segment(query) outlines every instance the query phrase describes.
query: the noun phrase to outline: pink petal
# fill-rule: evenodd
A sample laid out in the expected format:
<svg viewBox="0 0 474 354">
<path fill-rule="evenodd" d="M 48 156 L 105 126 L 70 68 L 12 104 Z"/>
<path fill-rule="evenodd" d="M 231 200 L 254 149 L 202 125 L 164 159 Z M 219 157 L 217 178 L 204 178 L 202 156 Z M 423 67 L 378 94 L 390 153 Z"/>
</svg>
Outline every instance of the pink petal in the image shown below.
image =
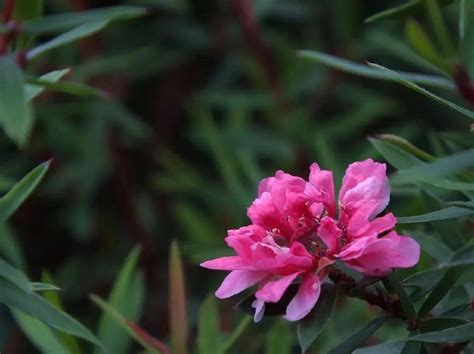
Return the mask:
<svg viewBox="0 0 474 354">
<path fill-rule="evenodd" d="M 262 227 L 255 225 L 250 225 L 234 230 L 229 230 L 228 235 L 225 240 L 229 247 L 233 248 L 238 255 L 246 262 L 250 262 L 252 250 L 251 249 L 254 244 L 261 241 L 266 235 L 266 231 Z"/>
<path fill-rule="evenodd" d="M 347 225 L 347 230 L 348 234 L 352 237 L 359 237 L 376 236 L 380 234 L 393 228 L 396 224 L 396 220 L 395 216 L 391 212 L 381 217 L 371 220 L 371 215 L 375 208 L 369 204 L 367 204 L 361 208 L 356 211 L 350 219 Z"/>
<path fill-rule="evenodd" d="M 252 308 L 255 308 L 254 321 L 256 323 L 260 322 L 263 317 L 265 310 L 265 301 L 257 298 L 257 299 L 254 300 L 251 305 Z"/>
<path fill-rule="evenodd" d="M 399 235 L 395 232 L 391 232 L 383 238 L 379 238 L 368 244 L 360 255 L 346 262 L 351 267 L 367 275 L 383 275 L 389 272 L 394 268 L 406 268 L 414 266 L 418 263 L 420 254 L 420 246 L 415 240 L 409 237 Z"/>
<path fill-rule="evenodd" d="M 260 197 L 262 193 L 266 192 L 270 192 L 272 184 L 274 183 L 275 179 L 275 177 L 269 177 L 261 180 L 258 187 L 258 197 Z"/>
<path fill-rule="evenodd" d="M 239 293 L 248 288 L 254 285 L 261 280 L 266 277 L 268 273 L 260 271 L 244 270 L 235 270 L 230 273 L 224 280 L 219 288 L 215 293 L 216 297 L 222 299 L 227 298 Z"/>
<path fill-rule="evenodd" d="M 226 257 L 223 257 L 203 262 L 199 265 L 207 269 L 220 270 L 229 270 L 248 269 L 249 267 L 241 258 L 240 256 L 230 256 Z"/>
<path fill-rule="evenodd" d="M 342 235 L 342 232 L 337 225 L 337 222 L 333 218 L 329 217 L 324 217 L 321 221 L 319 227 L 317 231 L 318 235 L 328 248 L 329 252 L 331 253 L 336 251 L 338 247 L 339 243 L 339 239 Z"/>
<path fill-rule="evenodd" d="M 316 303 L 319 297 L 321 289 L 320 279 L 314 274 L 309 273 L 304 276 L 297 293 L 289 304 L 287 308 L 286 314 L 284 318 L 290 321 L 295 321 L 299 320 L 303 318 L 312 310 Z"/>
<path fill-rule="evenodd" d="M 279 301 L 288 287 L 296 278 L 300 273 L 300 272 L 285 276 L 284 276 L 274 281 L 269 281 L 259 290 L 255 294 L 256 298 L 263 300 L 266 302 L 270 302 L 275 303 Z"/>
<path fill-rule="evenodd" d="M 313 163 L 310 168 L 309 182 L 307 186 L 307 193 L 310 194 L 314 201 L 323 203 L 328 212 L 329 216 L 335 216 L 335 205 L 334 188 L 333 175 L 331 171 L 321 170 L 318 164 Z"/>
<path fill-rule="evenodd" d="M 386 164 L 374 162 L 371 158 L 364 161 L 352 163 L 347 169 L 339 195 L 339 204 L 350 213 L 361 207 L 369 202 L 374 203 L 376 200 L 376 206 L 370 217 L 378 215 L 387 205 L 389 201 L 390 189 L 386 172 Z"/>
</svg>

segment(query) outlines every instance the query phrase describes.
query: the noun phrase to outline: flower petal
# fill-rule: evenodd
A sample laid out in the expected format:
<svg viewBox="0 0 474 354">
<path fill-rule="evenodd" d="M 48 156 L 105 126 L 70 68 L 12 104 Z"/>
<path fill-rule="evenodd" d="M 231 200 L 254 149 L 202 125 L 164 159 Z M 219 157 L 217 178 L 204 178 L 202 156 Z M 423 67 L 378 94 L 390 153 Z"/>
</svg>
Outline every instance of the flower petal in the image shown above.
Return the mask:
<svg viewBox="0 0 474 354">
<path fill-rule="evenodd" d="M 321 291 L 321 286 L 319 278 L 315 275 L 311 273 L 309 273 L 304 276 L 297 293 L 289 304 L 287 308 L 286 314 L 284 318 L 290 321 L 297 321 L 305 317 L 313 308 L 317 302 Z"/>
<path fill-rule="evenodd" d="M 370 217 L 371 218 L 379 214 L 387 205 L 389 201 L 390 189 L 386 172 L 386 164 L 374 162 L 371 158 L 363 161 L 350 164 L 343 179 L 343 183 L 339 195 L 339 203 L 346 213 L 351 214 L 356 210 L 369 202 L 375 203 L 375 207 Z"/>
<path fill-rule="evenodd" d="M 259 290 L 255 294 L 256 298 L 263 300 L 266 302 L 270 302 L 275 303 L 279 301 L 288 287 L 296 278 L 301 272 L 296 273 L 285 276 L 273 281 L 269 281 Z"/>
<path fill-rule="evenodd" d="M 337 250 L 339 243 L 339 239 L 342 235 L 342 230 L 337 226 L 337 222 L 331 217 L 324 217 L 321 221 L 319 227 L 317 231 L 318 235 L 328 248 L 329 253 L 333 253 Z"/>
<path fill-rule="evenodd" d="M 418 263 L 420 254 L 420 246 L 415 240 L 409 237 L 399 235 L 394 231 L 384 237 L 375 239 L 367 244 L 365 248 L 355 257 L 346 261 L 347 265 L 367 275 L 373 275 L 377 276 L 386 274 L 394 268 L 406 268 L 411 267 Z"/>
<path fill-rule="evenodd" d="M 229 256 L 227 257 L 223 257 L 203 262 L 199 265 L 207 269 L 220 270 L 229 270 L 248 269 L 250 268 L 242 259 L 240 256 Z"/>
<path fill-rule="evenodd" d="M 245 270 L 235 270 L 230 273 L 224 280 L 221 285 L 217 290 L 215 294 L 219 299 L 227 298 L 239 293 L 248 288 L 254 285 L 258 282 L 266 277 L 268 273 L 259 271 Z"/>
<path fill-rule="evenodd" d="M 260 322 L 263 317 L 265 310 L 265 301 L 257 298 L 257 299 L 254 300 L 251 305 L 252 308 L 255 308 L 254 321 L 256 323 Z"/>
<path fill-rule="evenodd" d="M 334 188 L 333 175 L 331 171 L 321 170 L 317 163 L 313 163 L 310 168 L 309 182 L 307 186 L 306 191 L 314 200 L 316 202 L 324 203 L 323 204 L 327 211 L 329 216 L 335 216 L 335 205 Z"/>
</svg>

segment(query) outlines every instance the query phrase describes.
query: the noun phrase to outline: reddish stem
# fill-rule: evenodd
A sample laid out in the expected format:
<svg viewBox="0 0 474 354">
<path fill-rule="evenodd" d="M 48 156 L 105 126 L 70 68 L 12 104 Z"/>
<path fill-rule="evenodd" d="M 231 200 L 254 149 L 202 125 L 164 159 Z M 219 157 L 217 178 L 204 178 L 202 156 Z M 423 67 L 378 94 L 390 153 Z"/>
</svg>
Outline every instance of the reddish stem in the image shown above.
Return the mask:
<svg viewBox="0 0 474 354">
<path fill-rule="evenodd" d="M 464 99 L 472 105 L 474 105 L 474 86 L 471 81 L 468 73 L 466 69 L 463 65 L 459 64 L 455 66 L 453 77 L 454 81 L 459 92 Z"/>
<path fill-rule="evenodd" d="M 5 24 L 8 24 L 12 19 L 13 13 L 15 6 L 15 0 L 5 0 L 4 6 L 2 14 L 2 19 Z M 0 38 L 0 55 L 2 55 L 6 54 L 9 42 L 10 42 L 13 37 L 14 32 L 13 29 L 8 29 L 8 31 L 1 37 Z"/>
<path fill-rule="evenodd" d="M 278 105 L 279 109 L 285 113 L 288 109 L 288 104 L 283 94 L 279 80 L 274 60 L 270 51 L 262 36 L 259 24 L 253 10 L 252 0 L 231 0 L 229 4 L 232 11 L 237 20 L 240 27 L 247 41 L 250 48 L 254 53 L 257 60 L 261 66 L 264 72 L 266 80 Z"/>
</svg>

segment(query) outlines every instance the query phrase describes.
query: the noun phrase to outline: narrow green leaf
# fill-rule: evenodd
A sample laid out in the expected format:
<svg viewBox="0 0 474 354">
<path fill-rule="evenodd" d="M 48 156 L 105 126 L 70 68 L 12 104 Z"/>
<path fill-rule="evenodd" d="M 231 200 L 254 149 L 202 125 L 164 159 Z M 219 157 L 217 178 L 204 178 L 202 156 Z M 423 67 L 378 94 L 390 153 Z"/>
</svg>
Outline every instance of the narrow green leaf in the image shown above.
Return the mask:
<svg viewBox="0 0 474 354">
<path fill-rule="evenodd" d="M 451 37 L 449 33 L 443 18 L 440 7 L 437 0 L 424 0 L 424 4 L 429 18 L 435 34 L 436 34 L 439 43 L 445 55 L 451 56 L 454 52 L 454 47 L 451 41 Z"/>
<path fill-rule="evenodd" d="M 64 347 L 51 328 L 40 321 L 14 308 L 11 309 L 15 319 L 22 331 L 35 346 L 43 353 L 47 354 L 51 353 L 58 354 L 73 354 Z"/>
<path fill-rule="evenodd" d="M 468 117 L 469 118 L 474 119 L 474 112 L 458 105 L 445 99 L 438 96 L 423 88 L 419 86 L 412 80 L 408 79 L 404 77 L 398 73 L 392 70 L 377 64 L 372 63 L 368 63 L 369 67 L 378 68 L 383 72 L 392 76 L 393 81 L 397 82 L 404 86 L 413 90 L 441 104 L 445 105 L 454 110 Z"/>
<path fill-rule="evenodd" d="M 53 284 L 36 282 L 31 282 L 30 284 L 33 291 L 60 291 L 61 289 Z"/>
<path fill-rule="evenodd" d="M 374 319 L 362 328 L 360 329 L 347 339 L 336 347 L 328 352 L 328 354 L 350 354 L 366 341 L 369 338 L 382 326 L 389 317 L 385 314 Z"/>
<path fill-rule="evenodd" d="M 408 320 L 413 320 L 416 316 L 416 311 L 413 304 L 410 299 L 408 295 L 400 282 L 395 272 L 391 272 L 387 277 L 390 283 L 393 288 L 399 299 L 404 312 Z"/>
<path fill-rule="evenodd" d="M 462 269 L 452 268 L 446 271 L 446 272 L 430 293 L 422 305 L 418 312 L 418 317 L 423 317 L 427 315 L 433 308 L 437 304 L 443 299 L 452 288 L 462 273 Z"/>
<path fill-rule="evenodd" d="M 454 181 L 444 178 L 436 178 L 438 179 L 430 178 L 420 178 L 421 182 L 428 184 L 432 186 L 447 190 L 464 191 L 474 191 L 474 183 Z M 399 183 L 401 182 L 392 181 L 392 183 Z"/>
<path fill-rule="evenodd" d="M 3 222 L 13 214 L 17 209 L 34 190 L 43 178 L 49 167 L 50 161 L 46 161 L 38 166 L 31 171 L 21 180 L 6 194 L 0 199 L 0 222 Z"/>
<path fill-rule="evenodd" d="M 29 84 L 37 86 L 41 86 L 46 89 L 70 94 L 80 96 L 89 96 L 107 98 L 107 94 L 103 91 L 88 85 L 82 83 L 69 81 L 57 81 L 45 80 L 41 79 L 28 79 Z"/>
<path fill-rule="evenodd" d="M 82 352 L 77 339 L 73 336 L 67 333 L 62 332 L 57 335 L 63 345 L 73 354 L 82 354 Z M 58 292 L 56 289 L 43 289 L 43 295 L 46 300 L 56 308 L 64 312 L 64 307 Z M 54 281 L 52 275 L 46 271 L 42 271 L 42 281 L 45 283 L 51 284 L 55 282 Z"/>
<path fill-rule="evenodd" d="M 446 72 L 450 72 L 450 69 L 445 60 L 440 56 L 435 47 L 426 33 L 421 26 L 416 20 L 412 19 L 408 19 L 405 25 L 405 35 L 412 48 L 425 60 Z"/>
<path fill-rule="evenodd" d="M 402 217 L 397 217 L 397 223 L 401 224 L 420 223 L 432 222 L 432 221 L 453 219 L 471 215 L 474 214 L 474 209 L 463 208 L 461 207 L 452 206 L 446 208 L 424 214 L 414 216 Z"/>
<path fill-rule="evenodd" d="M 474 322 L 472 322 L 467 324 L 446 329 L 438 331 L 425 333 L 414 336 L 409 339 L 413 340 L 431 343 L 444 343 L 448 342 L 452 343 L 465 342 L 474 339 Z"/>
<path fill-rule="evenodd" d="M 402 183 L 408 180 L 413 180 L 427 178 L 443 177 L 453 175 L 466 169 L 474 167 L 474 148 L 453 154 L 437 159 L 432 162 L 423 164 L 399 171 L 397 176 L 394 181 Z"/>
<path fill-rule="evenodd" d="M 43 0 L 16 0 L 15 2 L 14 19 L 22 22 L 28 20 L 35 19 L 41 17 L 43 10 Z"/>
<path fill-rule="evenodd" d="M 62 311 L 58 310 L 34 292 L 28 293 L 25 292 L 12 283 L 0 279 L 0 286 L 2 290 L 0 293 L 0 302 L 17 309 L 33 317 L 58 330 L 84 339 L 99 346 L 101 344 L 88 329 L 67 314 Z"/>
<path fill-rule="evenodd" d="M 29 136 L 32 127 L 33 119 L 33 115 L 28 103 L 23 86 L 23 79 L 21 71 L 16 65 L 12 58 L 5 56 L 0 56 L 0 122 L 5 132 L 17 145 L 21 146 L 25 144 Z"/>
<path fill-rule="evenodd" d="M 39 77 L 42 82 L 46 81 L 53 82 L 53 83 L 58 81 L 70 73 L 71 69 L 67 67 L 67 69 L 58 70 L 50 72 Z M 27 101 L 31 101 L 34 98 L 40 94 L 45 90 L 45 86 L 37 85 L 25 84 L 24 87 L 26 97 Z"/>
<path fill-rule="evenodd" d="M 376 139 L 386 142 L 395 146 L 399 148 L 407 153 L 425 161 L 429 161 L 436 160 L 434 156 L 420 149 L 411 143 L 407 140 L 399 136 L 392 134 L 379 134 Z"/>
<path fill-rule="evenodd" d="M 108 25 L 109 21 L 102 21 L 96 22 L 86 23 L 67 32 L 63 33 L 56 37 L 39 45 L 39 46 L 33 48 L 27 52 L 27 59 L 30 60 L 36 59 L 36 58 L 49 51 L 57 48 L 74 42 L 92 35 L 102 30 Z"/>
<path fill-rule="evenodd" d="M 87 23 L 104 21 L 127 20 L 142 16 L 147 12 L 144 8 L 133 6 L 116 6 L 114 7 L 107 7 L 81 12 L 74 12 L 62 14 L 46 16 L 36 20 L 26 21 L 22 26 L 22 30 L 30 34 L 41 35 L 64 31 Z"/>
<path fill-rule="evenodd" d="M 25 261 L 23 253 L 21 247 L 18 242 L 16 236 L 8 226 L 6 223 L 0 223 L 0 250 L 1 254 L 5 257 L 8 262 L 17 268 L 21 269 L 25 269 Z"/>
<path fill-rule="evenodd" d="M 454 86 L 451 80 L 441 77 L 430 75 L 419 74 L 403 72 L 385 72 L 369 67 L 366 65 L 356 63 L 317 51 L 303 50 L 298 52 L 299 57 L 307 58 L 336 69 L 343 71 L 343 72 L 369 78 L 397 82 L 399 82 L 401 78 L 420 84 L 442 89 L 453 90 Z"/>
<path fill-rule="evenodd" d="M 219 329 L 219 321 L 217 305 L 216 303 L 214 294 L 209 294 L 202 304 L 199 311 L 198 323 L 197 332 L 198 330 L 197 341 L 198 353 L 200 354 L 217 353 L 220 343 L 221 335 Z"/>
<path fill-rule="evenodd" d="M 432 332 L 446 329 L 463 325 L 464 325 L 470 322 L 462 318 L 448 317 L 433 317 L 435 318 L 430 318 L 420 321 L 419 328 L 421 333 Z"/>
<path fill-rule="evenodd" d="M 265 354 L 291 354 L 292 350 L 292 334 L 290 330 L 291 328 L 288 322 L 284 320 L 279 320 L 274 324 L 270 330 L 267 335 L 266 342 L 266 347 Z"/>
<path fill-rule="evenodd" d="M 110 306 L 103 300 L 99 297 L 95 295 L 90 295 L 90 299 L 103 311 L 107 313 L 126 333 L 144 348 L 146 349 L 149 354 L 172 354 L 165 344 L 153 337 L 134 323 L 126 319 L 121 313 Z"/>
<path fill-rule="evenodd" d="M 337 294 L 337 287 L 330 284 L 323 284 L 321 291 L 320 297 L 315 307 L 312 312 L 297 324 L 297 334 L 298 340 L 302 353 L 305 353 L 308 349 L 319 336 L 322 333 L 333 310 Z"/>
<path fill-rule="evenodd" d="M 407 340 L 394 340 L 386 342 L 373 346 L 367 347 L 363 347 L 354 351 L 353 354 L 401 354 Z"/>
<path fill-rule="evenodd" d="M 128 256 L 117 278 L 108 300 L 108 305 L 116 310 L 129 320 L 135 323 L 139 318 L 143 304 L 144 290 L 143 278 L 139 278 L 136 270 L 140 252 L 139 248 L 135 247 Z M 122 329 L 111 316 L 104 312 L 100 318 L 97 332 L 97 336 L 104 347 L 106 353 L 115 354 L 122 354 L 127 352 L 129 345 L 129 338 L 122 335 Z M 101 352 L 98 348 L 95 353 L 100 354 Z"/>
<path fill-rule="evenodd" d="M 458 32 L 459 38 L 461 42 L 464 40 L 466 32 L 466 0 L 460 0 L 459 2 L 459 6 L 458 27 Z"/>
<path fill-rule="evenodd" d="M 398 170 L 415 166 L 421 163 L 421 161 L 409 153 L 403 150 L 391 142 L 384 141 L 377 139 L 369 138 L 369 140 L 379 153 L 393 166 Z"/>
<path fill-rule="evenodd" d="M 227 339 L 224 342 L 217 352 L 219 354 L 224 354 L 228 352 L 252 321 L 252 317 L 250 316 L 245 316 Z"/>
<path fill-rule="evenodd" d="M 26 292 L 31 292 L 32 288 L 28 279 L 24 274 L 24 273 L 18 270 L 10 265 L 2 259 L 0 257 L 0 276 L 8 280 L 13 283 Z"/>
<path fill-rule="evenodd" d="M 446 261 L 450 259 L 453 255 L 453 251 L 444 243 L 438 238 L 430 234 L 418 231 L 406 232 L 417 241 L 420 245 L 422 251 L 427 253 L 438 261 Z"/>
<path fill-rule="evenodd" d="M 170 329 L 172 348 L 174 354 L 187 354 L 188 351 L 187 347 L 188 335 L 187 306 L 184 274 L 182 261 L 177 243 L 173 242 L 170 249 L 169 270 L 169 307 L 174 310 L 170 312 Z"/>
<path fill-rule="evenodd" d="M 366 19 L 365 22 L 368 23 L 373 22 L 384 19 L 391 19 L 398 18 L 409 15 L 422 12 L 423 10 L 423 0 L 410 0 L 398 6 L 381 12 L 373 15 Z M 439 3 L 442 6 L 448 4 L 454 0 L 440 0 Z"/>
</svg>

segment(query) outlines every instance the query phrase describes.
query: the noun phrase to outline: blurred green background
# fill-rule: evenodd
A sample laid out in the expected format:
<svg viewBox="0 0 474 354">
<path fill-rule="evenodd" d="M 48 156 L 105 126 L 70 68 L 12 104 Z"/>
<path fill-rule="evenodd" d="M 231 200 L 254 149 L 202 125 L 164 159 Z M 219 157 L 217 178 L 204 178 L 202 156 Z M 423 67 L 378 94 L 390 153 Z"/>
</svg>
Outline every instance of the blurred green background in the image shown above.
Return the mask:
<svg viewBox="0 0 474 354">
<path fill-rule="evenodd" d="M 142 5 L 149 10 L 144 17 L 112 24 L 106 30 L 81 42 L 49 52 L 29 65 L 28 72 L 35 76 L 59 68 L 72 67 L 70 78 L 106 91 L 107 98 L 81 97 L 49 92 L 35 99 L 36 121 L 29 143 L 20 151 L 4 134 L 0 134 L 2 179 L 0 185 L 3 191 L 37 163 L 53 158 L 51 169 L 39 189 L 0 232 L 0 250 L 10 262 L 26 270 L 32 279 L 40 279 L 43 271 L 49 271 L 62 291 L 60 295 L 68 311 L 94 330 L 99 312 L 88 300 L 89 292 L 106 296 L 130 249 L 135 245 L 143 247 L 139 262 L 146 286 L 140 325 L 158 338 L 168 339 L 168 254 L 171 240 L 178 240 L 184 259 L 191 343 L 196 336 L 197 311 L 204 298 L 216 288 L 224 275 L 198 268 L 201 260 L 230 253 L 223 242 L 227 230 L 247 224 L 246 208 L 254 198 L 258 181 L 278 169 L 306 177 L 310 163 L 316 160 L 323 168 L 334 170 L 337 186 L 348 163 L 370 157 L 383 160 L 366 138 L 384 133 L 399 135 L 436 156 L 474 146 L 467 118 L 397 84 L 354 77 L 298 56 L 297 50 L 313 49 L 363 63 L 368 60 L 394 69 L 424 73 L 436 73 L 410 47 L 404 35 L 404 21 L 384 21 L 365 25 L 363 19 L 400 1 L 317 0 L 134 0 L 127 1 L 45 0 L 45 14 L 79 11 L 110 5 Z M 249 326 L 232 351 L 247 353 L 298 353 L 292 325 L 268 318 L 261 324 Z M 332 319 L 326 332 L 312 352 L 323 353 L 368 320 L 372 310 L 362 303 L 354 301 L 337 304 L 343 309 Z M 4 309 L 0 318 L 2 353 L 31 353 L 35 351 L 13 323 Z M 401 216 L 423 213 L 423 202 L 409 189 L 395 189 L 391 209 Z M 231 308 L 238 301 L 233 299 L 218 303 L 221 331 L 228 334 L 242 316 Z M 457 7 L 446 6 L 446 20 L 454 33 Z M 403 326 L 386 327 L 380 336 L 396 337 L 405 330 Z M 461 103 L 458 93 L 440 90 L 443 96 Z M 417 20 L 427 22 L 422 12 Z M 132 346 L 130 352 L 140 351 Z"/>
</svg>

